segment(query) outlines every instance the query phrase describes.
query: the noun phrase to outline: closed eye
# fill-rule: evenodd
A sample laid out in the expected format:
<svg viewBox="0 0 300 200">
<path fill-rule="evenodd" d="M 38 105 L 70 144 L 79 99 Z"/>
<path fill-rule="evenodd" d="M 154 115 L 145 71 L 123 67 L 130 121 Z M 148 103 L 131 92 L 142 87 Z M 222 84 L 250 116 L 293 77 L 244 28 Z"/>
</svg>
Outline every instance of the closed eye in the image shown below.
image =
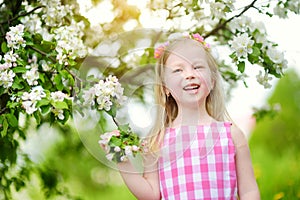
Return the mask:
<svg viewBox="0 0 300 200">
<path fill-rule="evenodd" d="M 178 68 L 176 69 L 175 70 L 174 68 L 173 73 L 177 73 L 182 71 L 182 69 Z"/>
<path fill-rule="evenodd" d="M 195 66 L 194 69 L 196 70 L 204 68 L 203 66 Z"/>
</svg>

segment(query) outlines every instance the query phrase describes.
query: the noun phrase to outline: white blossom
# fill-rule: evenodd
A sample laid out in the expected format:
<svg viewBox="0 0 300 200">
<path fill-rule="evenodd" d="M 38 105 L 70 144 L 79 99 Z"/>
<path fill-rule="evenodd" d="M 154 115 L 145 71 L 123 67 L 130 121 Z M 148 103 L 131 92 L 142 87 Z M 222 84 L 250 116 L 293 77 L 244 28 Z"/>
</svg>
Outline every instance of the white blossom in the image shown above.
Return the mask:
<svg viewBox="0 0 300 200">
<path fill-rule="evenodd" d="M 42 22 L 40 18 L 37 14 L 34 13 L 34 14 L 29 15 L 22 18 L 21 18 L 20 22 L 21 21 L 30 33 L 41 33 L 42 31 Z"/>
<path fill-rule="evenodd" d="M 128 159 L 128 157 L 127 156 L 123 156 L 119 159 L 123 162 L 123 161 L 127 161 Z"/>
<path fill-rule="evenodd" d="M 287 19 L 287 10 L 280 4 L 278 5 L 276 5 L 273 10 L 274 14 L 280 17 L 281 18 L 285 19 L 286 17 Z"/>
<path fill-rule="evenodd" d="M 38 67 L 36 64 L 35 64 L 28 66 L 27 64 L 26 68 L 31 68 L 31 69 L 25 72 L 22 76 L 27 82 L 28 84 L 32 86 L 33 85 L 37 85 L 38 83 L 39 76 Z"/>
<path fill-rule="evenodd" d="M 50 71 L 52 68 L 48 65 L 52 64 L 48 61 L 47 63 L 45 60 L 40 60 L 39 63 L 42 67 L 43 70 L 46 71 Z"/>
<path fill-rule="evenodd" d="M 130 146 L 125 146 L 125 155 L 128 155 L 126 156 L 131 155 L 132 155 L 132 147 Z"/>
<path fill-rule="evenodd" d="M 84 103 L 86 105 L 94 105 L 96 100 L 98 110 L 104 110 L 109 111 L 113 105 L 118 106 L 123 104 L 126 99 L 126 98 L 123 94 L 123 90 L 124 90 L 116 77 L 110 75 L 105 80 L 99 80 L 99 82 L 92 87 L 87 90 L 86 89 L 83 93 Z"/>
<path fill-rule="evenodd" d="M 252 53 L 252 46 L 254 43 L 254 41 L 249 37 L 247 33 L 244 33 L 234 37 L 232 41 L 231 41 L 228 43 L 232 46 L 231 47 L 235 52 L 238 58 L 247 58 L 247 55 Z"/>
<path fill-rule="evenodd" d="M 12 86 L 14 80 L 15 74 L 12 70 L 7 70 L 3 71 L 0 71 L 0 86 L 3 86 L 4 88 L 8 88 Z"/>
<path fill-rule="evenodd" d="M 107 111 L 108 111 L 112 108 L 111 107 L 113 104 L 110 100 L 109 96 L 98 96 L 96 100 L 98 105 L 98 109 L 100 110 L 104 110 L 103 109 Z"/>
<path fill-rule="evenodd" d="M 272 61 L 277 64 L 282 63 L 284 60 L 284 56 L 283 52 L 281 52 L 274 47 L 269 47 L 267 50 L 267 54 Z"/>
<path fill-rule="evenodd" d="M 63 111 L 64 110 L 55 108 L 51 110 L 53 114 L 59 118 L 61 120 L 62 120 L 66 117 L 63 115 Z"/>
<path fill-rule="evenodd" d="M 42 87 L 41 86 L 37 86 L 33 88 L 32 88 L 30 92 L 24 92 L 22 96 L 21 95 L 22 102 L 22 106 L 25 110 L 27 114 L 31 114 L 35 112 L 37 110 L 36 106 L 37 102 L 38 101 L 45 97 L 46 97 L 46 95 Z"/>
<path fill-rule="evenodd" d="M 138 151 L 139 149 L 140 148 L 135 145 L 132 146 L 132 151 Z"/>
<path fill-rule="evenodd" d="M 92 106 L 96 103 L 94 102 L 95 94 L 95 88 L 93 87 L 87 90 L 84 90 L 83 93 L 84 104 L 86 105 L 90 105 Z"/>
<path fill-rule="evenodd" d="M 259 74 L 256 76 L 257 82 L 264 86 L 264 88 L 271 88 L 271 84 L 268 82 L 272 80 L 272 76 L 271 78 L 266 70 L 264 75 L 263 76 L 262 71 L 259 71 Z"/>
<path fill-rule="evenodd" d="M 296 13 L 296 14 L 300 14 L 300 1 L 298 0 L 290 0 L 288 1 L 287 2 L 287 8 L 292 11 Z"/>
<path fill-rule="evenodd" d="M 26 45 L 24 38 L 23 40 L 24 30 L 24 26 L 23 24 L 19 24 L 13 27 L 10 27 L 10 31 L 6 33 L 7 46 L 14 49 L 19 49 L 20 46 L 25 47 Z"/>
<path fill-rule="evenodd" d="M 225 17 L 225 13 L 226 14 L 224 11 L 225 5 L 222 1 L 222 3 L 220 2 L 214 2 L 210 4 L 210 8 L 212 15 L 216 17 L 216 18 L 220 18 Z"/>
<path fill-rule="evenodd" d="M 247 31 L 248 28 L 252 26 L 252 22 L 251 18 L 243 15 L 238 18 L 234 18 L 229 24 L 229 26 L 233 33 L 234 32 L 243 32 Z"/>
<path fill-rule="evenodd" d="M 50 97 L 54 102 L 59 102 L 57 101 L 61 102 L 65 100 L 63 99 L 70 99 L 70 97 L 66 94 L 60 91 L 55 91 L 57 92 L 51 92 Z"/>
<path fill-rule="evenodd" d="M 45 97 L 46 97 L 46 95 L 43 88 L 41 86 L 37 86 L 33 88 L 32 89 L 30 93 L 30 99 L 34 101 L 36 101 L 40 100 Z"/>
<path fill-rule="evenodd" d="M 120 152 L 121 150 L 122 149 L 118 146 L 117 145 L 114 149 L 115 152 Z"/>
<path fill-rule="evenodd" d="M 18 54 L 17 54 L 12 51 L 7 52 L 4 56 L 3 59 L 7 68 L 13 67 L 16 66 L 16 62 L 19 57 Z"/>
<path fill-rule="evenodd" d="M 34 113 L 37 109 L 36 106 L 36 102 L 30 101 L 23 101 L 22 103 L 22 107 L 25 109 L 26 113 L 30 115 L 30 114 Z"/>
</svg>

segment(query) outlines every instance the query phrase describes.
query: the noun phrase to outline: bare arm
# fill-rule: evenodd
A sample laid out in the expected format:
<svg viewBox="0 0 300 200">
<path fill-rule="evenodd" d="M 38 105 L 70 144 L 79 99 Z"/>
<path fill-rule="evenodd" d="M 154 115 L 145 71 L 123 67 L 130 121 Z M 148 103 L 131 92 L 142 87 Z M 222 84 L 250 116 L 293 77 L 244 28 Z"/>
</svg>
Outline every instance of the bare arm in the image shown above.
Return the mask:
<svg viewBox="0 0 300 200">
<path fill-rule="evenodd" d="M 253 170 L 253 169 L 250 152 L 247 139 L 243 133 L 239 128 L 234 125 L 232 127 L 232 135 L 233 139 L 236 149 L 236 163 L 237 175 L 238 193 L 240 200 L 259 200 L 260 198 L 260 194 L 259 189 L 257 185 Z"/>
<path fill-rule="evenodd" d="M 128 161 L 121 163 L 117 164 L 121 175 L 125 183 L 129 189 L 137 198 L 137 199 L 148 200 L 156 200 L 160 199 L 160 195 L 159 182 L 157 163 L 155 160 L 155 158 L 150 155 L 148 155 L 145 159 L 145 167 L 144 172 L 143 174 L 139 174 L 135 169 L 133 165 Z"/>
</svg>

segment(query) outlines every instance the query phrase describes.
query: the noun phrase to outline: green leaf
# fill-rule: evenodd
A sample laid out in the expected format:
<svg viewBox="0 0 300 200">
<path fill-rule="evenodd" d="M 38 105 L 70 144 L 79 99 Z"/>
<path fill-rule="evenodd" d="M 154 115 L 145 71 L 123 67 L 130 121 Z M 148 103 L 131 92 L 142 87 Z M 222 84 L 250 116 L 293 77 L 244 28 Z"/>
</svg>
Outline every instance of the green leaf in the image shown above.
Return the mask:
<svg viewBox="0 0 300 200">
<path fill-rule="evenodd" d="M 1 132 L 1 136 L 4 137 L 6 136 L 8 128 L 8 123 L 6 117 L 4 117 L 2 122 L 2 126 L 3 130 Z"/>
<path fill-rule="evenodd" d="M 42 114 L 46 114 L 50 111 L 51 107 L 50 105 L 44 105 L 46 106 L 42 106 L 40 107 L 41 111 Z"/>
<path fill-rule="evenodd" d="M 8 48 L 6 42 L 2 42 L 1 47 L 2 52 L 4 53 L 8 52 L 9 49 Z"/>
<path fill-rule="evenodd" d="M 42 99 L 38 101 L 36 105 L 37 108 L 43 106 L 48 105 L 50 102 L 50 100 L 46 99 Z"/>
<path fill-rule="evenodd" d="M 12 87 L 13 89 L 17 89 L 20 90 L 24 88 L 24 84 L 22 84 L 19 77 L 17 75 L 14 79 L 14 81 Z"/>
<path fill-rule="evenodd" d="M 15 67 L 11 69 L 14 71 L 12 72 L 17 73 L 24 73 L 28 70 L 24 67 Z"/>
<path fill-rule="evenodd" d="M 112 136 L 109 143 L 110 143 L 110 145 L 114 147 L 115 146 L 120 146 L 122 143 L 121 139 L 116 137 L 117 136 Z"/>
<path fill-rule="evenodd" d="M 55 108 L 60 109 L 68 109 L 69 108 L 66 102 L 62 102 L 58 101 L 59 102 L 53 102 L 51 103 Z"/>
<path fill-rule="evenodd" d="M 54 78 L 54 81 L 58 90 L 63 90 L 63 86 L 64 87 L 62 82 L 62 78 L 61 74 L 57 74 Z"/>
<path fill-rule="evenodd" d="M 239 70 L 242 74 L 244 72 L 245 68 L 245 63 L 246 62 L 242 61 L 240 62 L 239 62 L 237 66 L 238 66 L 238 72 Z"/>
<path fill-rule="evenodd" d="M 260 56 L 261 52 L 259 48 L 254 46 L 253 45 L 253 49 L 252 47 L 253 51 L 251 55 L 255 56 L 256 57 Z"/>
<path fill-rule="evenodd" d="M 9 113 L 11 114 L 6 114 L 6 117 L 9 124 L 13 127 L 18 127 L 18 121 L 14 114 Z"/>
<path fill-rule="evenodd" d="M 78 63 L 76 61 L 72 60 L 68 60 L 69 65 L 72 66 L 74 66 Z"/>
<path fill-rule="evenodd" d="M 40 125 L 41 121 L 41 117 L 39 112 L 34 112 L 33 114 L 35 118 L 38 125 Z"/>
</svg>

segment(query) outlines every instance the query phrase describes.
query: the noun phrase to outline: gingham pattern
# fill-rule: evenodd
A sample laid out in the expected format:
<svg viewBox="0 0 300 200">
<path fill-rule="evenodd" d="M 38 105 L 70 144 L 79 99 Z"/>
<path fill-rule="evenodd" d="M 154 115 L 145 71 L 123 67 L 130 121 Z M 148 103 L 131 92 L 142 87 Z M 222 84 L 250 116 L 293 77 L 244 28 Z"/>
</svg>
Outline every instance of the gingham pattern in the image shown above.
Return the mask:
<svg viewBox="0 0 300 200">
<path fill-rule="evenodd" d="M 167 128 L 165 134 L 164 142 L 161 148 L 161 156 L 159 160 L 159 166 L 160 186 L 162 199 L 178 199 L 182 200 L 187 199 L 191 200 L 198 199 L 211 199 L 215 200 L 228 199 L 237 199 L 237 186 L 235 166 L 235 148 L 232 140 L 230 131 L 231 123 L 227 122 L 218 122 L 205 126 L 183 126 L 179 128 Z"/>
</svg>

